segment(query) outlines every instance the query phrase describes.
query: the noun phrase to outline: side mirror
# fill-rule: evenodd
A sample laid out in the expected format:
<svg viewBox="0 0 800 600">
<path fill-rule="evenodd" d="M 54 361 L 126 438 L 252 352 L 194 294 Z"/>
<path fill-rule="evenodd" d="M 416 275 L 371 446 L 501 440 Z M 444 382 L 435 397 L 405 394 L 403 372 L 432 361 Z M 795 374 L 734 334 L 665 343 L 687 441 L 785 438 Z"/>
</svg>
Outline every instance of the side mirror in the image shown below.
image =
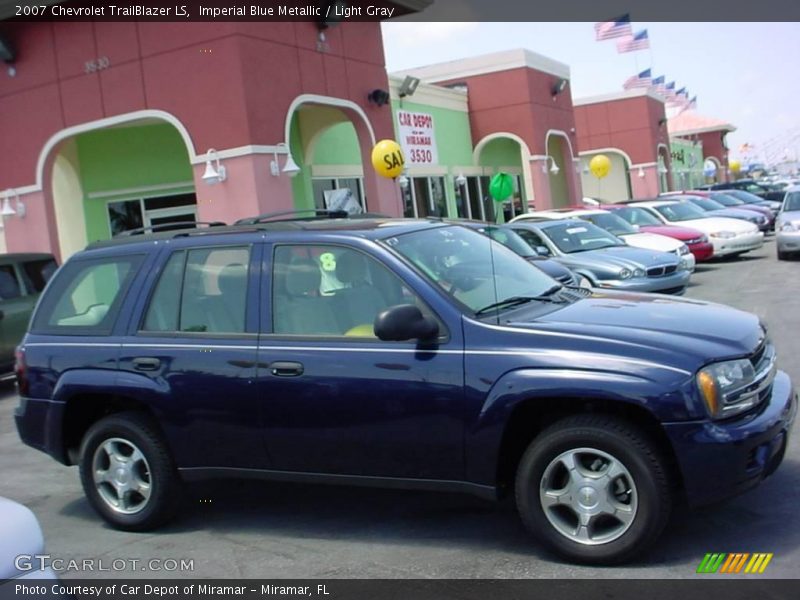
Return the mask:
<svg viewBox="0 0 800 600">
<path fill-rule="evenodd" d="M 635 224 L 634 224 L 630 226 L 636 231 L 640 231 L 640 226 Z"/>
<path fill-rule="evenodd" d="M 382 341 L 406 341 L 414 339 L 423 340 L 429 340 L 437 337 L 439 333 L 438 323 L 430 317 L 425 317 L 417 306 L 412 304 L 394 305 L 379 313 L 374 322 L 374 333 Z"/>
<path fill-rule="evenodd" d="M 538 255 L 543 256 L 549 256 L 552 254 L 551 253 L 548 247 L 543 245 L 535 246 L 535 250 Z"/>
</svg>

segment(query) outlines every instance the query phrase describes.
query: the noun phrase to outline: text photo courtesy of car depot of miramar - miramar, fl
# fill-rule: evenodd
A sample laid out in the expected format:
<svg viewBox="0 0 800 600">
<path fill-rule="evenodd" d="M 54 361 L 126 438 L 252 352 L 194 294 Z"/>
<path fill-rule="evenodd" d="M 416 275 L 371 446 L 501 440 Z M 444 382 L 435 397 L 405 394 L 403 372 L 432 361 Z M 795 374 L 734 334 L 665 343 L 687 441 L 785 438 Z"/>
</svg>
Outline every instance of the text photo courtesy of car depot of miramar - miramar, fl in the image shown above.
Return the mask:
<svg viewBox="0 0 800 600">
<path fill-rule="evenodd" d="M 629 15 L 594 23 L 424 23 L 375 20 L 202 21 L 18 19 L 0 1 L 0 156 L 0 353 L 5 386 L 0 397 L 1 531 L 0 578 L 161 577 L 153 568 L 87 572 L 67 566 L 77 558 L 145 556 L 148 560 L 191 560 L 192 570 L 172 569 L 168 577 L 549 577 L 681 578 L 723 573 L 794 577 L 800 533 L 793 498 L 799 480 L 797 439 L 790 435 L 797 408 L 797 256 L 800 252 L 799 117 L 785 89 L 752 91 L 758 113 L 729 111 L 725 78 L 688 61 L 696 24 L 633 22 Z M 751 24 L 756 35 L 783 41 L 757 50 L 739 66 L 770 64 L 780 52 L 799 51 L 796 24 Z M 730 52 L 744 26 L 716 23 L 709 56 Z M 396 1 L 407 15 L 428 3 Z M 47 562 L 13 560 L 47 553 Z"/>
</svg>

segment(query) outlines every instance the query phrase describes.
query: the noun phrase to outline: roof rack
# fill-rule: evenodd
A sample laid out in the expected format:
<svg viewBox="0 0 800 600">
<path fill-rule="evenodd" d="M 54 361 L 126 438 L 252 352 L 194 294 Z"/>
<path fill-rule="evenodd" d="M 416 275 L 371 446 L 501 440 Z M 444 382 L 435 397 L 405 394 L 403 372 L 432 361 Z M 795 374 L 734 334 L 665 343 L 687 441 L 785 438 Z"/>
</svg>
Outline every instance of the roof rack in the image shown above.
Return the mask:
<svg viewBox="0 0 800 600">
<path fill-rule="evenodd" d="M 301 210 L 295 210 L 281 211 L 261 214 L 253 217 L 248 217 L 235 221 L 234 225 L 252 225 L 269 221 L 284 220 L 314 219 L 320 217 L 324 217 L 332 219 L 337 218 L 346 218 L 351 215 L 343 210 L 313 209 L 305 209 Z M 280 219 L 280 217 L 294 217 L 287 219 Z"/>
<path fill-rule="evenodd" d="M 221 221 L 202 222 L 194 221 L 182 221 L 180 222 L 173 222 L 157 224 L 124 231 L 114 236 L 115 238 L 128 237 L 149 232 L 155 232 L 161 230 L 167 230 L 179 228 L 198 228 L 203 225 L 210 227 L 215 227 L 226 226 L 227 224 Z"/>
</svg>

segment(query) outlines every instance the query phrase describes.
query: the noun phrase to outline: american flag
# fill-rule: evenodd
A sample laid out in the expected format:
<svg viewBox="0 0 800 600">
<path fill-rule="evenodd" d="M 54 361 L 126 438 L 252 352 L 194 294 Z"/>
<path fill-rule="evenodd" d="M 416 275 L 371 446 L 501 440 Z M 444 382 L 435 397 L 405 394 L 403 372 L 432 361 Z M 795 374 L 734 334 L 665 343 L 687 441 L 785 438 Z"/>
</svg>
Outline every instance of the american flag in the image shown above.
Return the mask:
<svg viewBox="0 0 800 600">
<path fill-rule="evenodd" d="M 658 76 L 660 77 L 653 78 L 651 82 L 651 87 L 656 91 L 660 93 L 664 93 L 665 87 L 665 76 Z"/>
<path fill-rule="evenodd" d="M 674 93 L 674 95 L 670 98 L 668 98 L 667 103 L 673 106 L 680 106 L 682 107 L 689 103 L 688 94 L 686 87 L 682 87 Z"/>
<path fill-rule="evenodd" d="M 618 53 L 624 53 L 642 50 L 650 48 L 648 33 L 646 29 L 645 29 L 632 36 L 629 36 L 617 42 L 617 49 Z"/>
<path fill-rule="evenodd" d="M 677 114 L 679 115 L 687 110 L 691 110 L 696 109 L 697 105 L 697 96 L 693 96 L 690 100 L 686 100 L 682 102 L 683 105 L 681 109 Z"/>
<path fill-rule="evenodd" d="M 676 85 L 674 81 L 667 84 L 666 85 L 664 89 L 664 93 L 667 99 L 670 99 L 675 97 L 676 96 L 675 85 Z"/>
<path fill-rule="evenodd" d="M 616 19 L 604 22 L 599 22 L 595 24 L 596 40 L 599 41 L 622 37 L 631 36 L 632 32 L 629 13 Z"/>
<path fill-rule="evenodd" d="M 646 88 L 650 86 L 652 81 L 651 74 L 651 69 L 647 69 L 631 77 L 626 80 L 623 85 L 623 88 L 627 90 L 635 88 Z"/>
</svg>

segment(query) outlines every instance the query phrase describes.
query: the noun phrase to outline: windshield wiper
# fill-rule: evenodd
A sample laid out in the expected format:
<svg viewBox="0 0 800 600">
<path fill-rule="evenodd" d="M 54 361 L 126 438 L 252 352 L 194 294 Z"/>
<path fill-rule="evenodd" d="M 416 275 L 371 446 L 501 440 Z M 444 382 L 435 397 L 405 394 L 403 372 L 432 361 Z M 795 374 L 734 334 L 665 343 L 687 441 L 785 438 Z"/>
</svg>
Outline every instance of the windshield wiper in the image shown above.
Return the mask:
<svg viewBox="0 0 800 600">
<path fill-rule="evenodd" d="M 493 310 L 504 308 L 509 308 L 521 305 L 532 301 L 559 302 L 550 296 L 564 288 L 559 283 L 545 290 L 542 294 L 535 296 L 513 296 L 486 306 L 476 311 L 475 315 L 479 316 Z"/>
</svg>

